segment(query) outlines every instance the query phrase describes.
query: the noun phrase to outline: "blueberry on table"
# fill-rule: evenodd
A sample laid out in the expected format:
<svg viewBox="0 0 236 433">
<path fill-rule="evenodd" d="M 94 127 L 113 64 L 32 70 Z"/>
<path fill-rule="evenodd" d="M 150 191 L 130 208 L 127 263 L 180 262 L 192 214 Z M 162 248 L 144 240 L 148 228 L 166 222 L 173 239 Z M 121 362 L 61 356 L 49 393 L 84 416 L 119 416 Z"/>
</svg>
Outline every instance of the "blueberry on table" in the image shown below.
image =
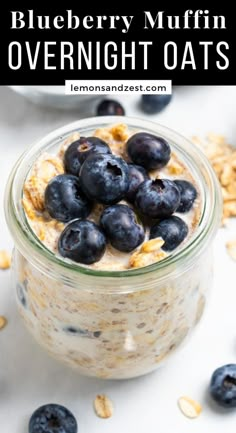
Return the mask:
<svg viewBox="0 0 236 433">
<path fill-rule="evenodd" d="M 106 244 L 106 239 L 104 234 L 102 230 L 99 226 L 92 222 L 87 220 L 75 220 L 67 225 L 59 237 L 58 246 L 59 253 L 64 257 L 80 263 L 87 264 L 91 264 L 96 262 L 100 260 L 105 252 Z"/>
<path fill-rule="evenodd" d="M 144 112 L 148 114 L 153 114 L 161 112 L 170 102 L 172 98 L 172 95 L 162 94 L 145 95 L 147 94 L 141 96 L 141 106 Z"/>
<path fill-rule="evenodd" d="M 84 218 L 88 216 L 91 211 L 92 207 L 91 201 L 86 197 L 81 188 L 79 182 L 78 178 L 72 175 L 62 174 L 64 175 L 59 175 L 53 178 L 48 184 L 45 191 L 45 207 L 51 217 L 59 221 L 64 222 L 68 222 L 76 218 Z"/>
<path fill-rule="evenodd" d="M 171 217 L 161 220 L 152 226 L 150 232 L 150 239 L 161 237 L 165 242 L 162 248 L 165 251 L 172 251 L 179 246 L 186 237 L 188 233 L 188 227 L 186 223 L 180 218 L 176 216 L 171 216 Z"/>
<path fill-rule="evenodd" d="M 195 200 L 197 196 L 197 191 L 193 184 L 188 181 L 184 180 L 176 180 L 174 181 L 178 188 L 180 192 L 180 204 L 178 208 L 177 207 L 177 212 L 184 213 L 189 211 L 192 207 Z"/>
<path fill-rule="evenodd" d="M 231 408 L 236 407 L 236 364 L 229 364 L 221 367 L 215 370 L 211 378 L 210 385 L 210 393 L 213 399 L 220 405 L 226 408 Z"/>
<path fill-rule="evenodd" d="M 111 245 L 118 250 L 124 252 L 130 252 L 142 243 L 145 235 L 143 226 L 138 223 L 136 216 L 134 212 L 131 208 L 126 205 L 120 204 L 107 207 L 103 212 L 101 218 L 101 224 L 107 237 L 110 241 Z"/>
<path fill-rule="evenodd" d="M 129 178 L 128 171 L 128 164 L 121 158 L 113 155 L 105 154 L 95 154 L 88 157 L 83 164 L 81 168 L 79 177 L 81 186 L 85 194 L 90 198 L 104 204 L 112 204 L 121 200 L 125 195 L 128 189 Z"/>
<path fill-rule="evenodd" d="M 107 143 L 99 138 L 95 137 L 81 137 L 71 144 L 67 149 L 64 156 L 64 163 L 65 171 L 70 174 L 78 176 L 81 166 L 85 160 L 88 156 L 94 153 L 112 153 Z"/>
<path fill-rule="evenodd" d="M 132 161 L 136 164 L 140 165 L 144 167 L 148 170 L 159 169 L 163 167 L 167 164 L 170 159 L 171 151 L 170 146 L 167 141 L 163 138 L 149 133 L 143 132 L 139 132 L 130 137 L 127 142 L 126 146 L 128 154 Z"/>
<path fill-rule="evenodd" d="M 141 166 L 133 164 L 128 164 L 129 174 L 129 184 L 127 193 L 125 198 L 131 203 L 133 203 L 135 199 L 136 193 L 139 186 L 144 180 L 149 179 L 149 176 L 145 169 Z"/>
<path fill-rule="evenodd" d="M 178 188 L 173 181 L 166 179 L 157 179 L 153 180 L 145 180 L 139 187 L 137 191 L 135 200 L 135 204 L 138 209 L 143 215 L 153 218 L 162 218 L 171 216 L 175 212 L 178 207 L 180 203 L 180 193 Z"/>
<path fill-rule="evenodd" d="M 116 115 L 121 116 L 125 115 L 125 111 L 121 104 L 117 101 L 108 99 L 104 99 L 106 100 L 101 101 L 97 107 L 97 108 L 96 112 L 97 116 Z"/>
<path fill-rule="evenodd" d="M 29 433 L 77 433 L 78 429 L 76 420 L 74 416 L 66 407 L 56 404 L 47 404 L 38 408 L 32 415 L 30 419 L 28 429 Z"/>
</svg>

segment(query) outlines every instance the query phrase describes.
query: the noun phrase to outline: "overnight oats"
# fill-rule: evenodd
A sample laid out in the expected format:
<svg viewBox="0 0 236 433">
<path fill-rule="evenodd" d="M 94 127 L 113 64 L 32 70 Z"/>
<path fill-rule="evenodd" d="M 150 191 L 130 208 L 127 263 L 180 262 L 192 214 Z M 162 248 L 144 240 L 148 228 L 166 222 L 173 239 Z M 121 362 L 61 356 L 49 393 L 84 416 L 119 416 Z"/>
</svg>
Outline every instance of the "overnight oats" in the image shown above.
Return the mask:
<svg viewBox="0 0 236 433">
<path fill-rule="evenodd" d="M 212 278 L 212 242 L 221 218 L 221 200 L 217 180 L 205 157 L 187 140 L 167 128 L 143 120 L 120 117 L 102 117 L 82 120 L 51 133 L 23 155 L 12 172 L 6 193 L 6 218 L 15 241 L 13 268 L 19 310 L 28 328 L 35 338 L 50 354 L 87 375 L 105 378 L 128 378 L 142 375 L 155 369 L 176 350 L 187 337 L 201 318 Z"/>
</svg>

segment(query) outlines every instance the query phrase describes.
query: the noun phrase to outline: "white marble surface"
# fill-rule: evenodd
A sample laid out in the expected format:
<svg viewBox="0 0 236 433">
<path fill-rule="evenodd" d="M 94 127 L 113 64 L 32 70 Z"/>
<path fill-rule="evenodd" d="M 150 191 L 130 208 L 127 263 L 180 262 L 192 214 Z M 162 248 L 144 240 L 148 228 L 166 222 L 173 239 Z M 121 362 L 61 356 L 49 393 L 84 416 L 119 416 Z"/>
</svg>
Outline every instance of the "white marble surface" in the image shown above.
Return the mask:
<svg viewBox="0 0 236 433">
<path fill-rule="evenodd" d="M 10 320 L 8 326 L 0 332 L 0 429 L 2 433 L 27 433 L 27 422 L 32 411 L 40 405 L 49 402 L 56 402 L 64 404 L 73 411 L 78 420 L 80 433 L 168 433 L 172 432 L 181 433 L 225 432 L 230 433 L 235 430 L 236 412 L 229 412 L 218 409 L 208 398 L 207 389 L 210 376 L 213 370 L 223 363 L 236 362 L 236 317 L 235 313 L 236 297 L 235 283 L 236 273 L 236 265 L 228 256 L 225 249 L 226 240 L 236 236 L 236 221 L 231 221 L 226 229 L 220 229 L 215 242 L 215 283 L 212 292 L 209 307 L 197 331 L 186 347 L 176 355 L 174 360 L 164 368 L 150 375 L 135 380 L 115 382 L 87 379 L 57 363 L 39 348 L 26 331 L 17 313 L 14 300 L 14 292 L 10 278 L 10 271 L 0 271 L 0 312 Z M 0 201 L 0 249 L 11 249 L 13 244 L 5 224 L 2 204 L 4 188 L 11 167 L 23 150 L 33 142 L 55 128 L 78 118 L 79 112 L 64 112 L 37 107 L 6 88 L 0 88 Z M 186 135 L 203 135 L 209 131 L 226 134 L 229 139 L 236 144 L 236 87 L 182 87 L 176 88 L 172 104 L 160 115 L 152 116 L 152 119 L 169 126 Z M 113 400 L 115 407 L 114 416 L 108 420 L 101 420 L 94 415 L 92 404 L 95 394 L 106 392 Z M 179 411 L 176 401 L 183 393 L 200 401 L 203 406 L 203 413 L 197 420 L 186 419 Z M 127 114 L 142 117 L 142 113 L 138 108 L 138 97 L 120 98 L 127 109 Z"/>
</svg>

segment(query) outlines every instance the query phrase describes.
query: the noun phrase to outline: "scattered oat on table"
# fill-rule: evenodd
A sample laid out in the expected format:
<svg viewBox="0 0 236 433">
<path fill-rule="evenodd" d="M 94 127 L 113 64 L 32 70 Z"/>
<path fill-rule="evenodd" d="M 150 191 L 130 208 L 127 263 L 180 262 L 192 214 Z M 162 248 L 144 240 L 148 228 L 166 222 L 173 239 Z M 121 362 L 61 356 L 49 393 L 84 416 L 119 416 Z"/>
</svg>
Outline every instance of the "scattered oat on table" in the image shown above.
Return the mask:
<svg viewBox="0 0 236 433">
<path fill-rule="evenodd" d="M 95 400 L 94 401 L 94 407 L 96 414 L 101 418 L 105 418 L 103 419 L 110 418 L 113 414 L 113 412 L 114 410 L 112 401 L 105 395 L 97 395 Z"/>
<path fill-rule="evenodd" d="M 11 264 L 11 256 L 8 252 L 4 250 L 0 250 L 0 269 L 4 270 L 10 268 Z"/>
<path fill-rule="evenodd" d="M 223 225 L 227 218 L 236 216 L 236 148 L 226 142 L 226 138 L 223 136 L 211 133 L 204 139 L 197 137 L 192 137 L 192 141 L 202 149 L 210 161 L 212 166 L 215 171 L 221 186 L 223 201 Z"/>
<path fill-rule="evenodd" d="M 3 316 L 0 316 L 0 330 L 4 328 L 5 327 L 7 323 L 7 319 Z"/>
<path fill-rule="evenodd" d="M 186 396 L 183 396 L 178 399 L 178 405 L 182 413 L 187 417 L 193 419 L 198 417 L 202 411 L 202 408 L 200 404 L 192 399 Z"/>
<path fill-rule="evenodd" d="M 229 240 L 226 244 L 227 251 L 231 258 L 236 261 L 236 239 L 230 241 Z"/>
</svg>

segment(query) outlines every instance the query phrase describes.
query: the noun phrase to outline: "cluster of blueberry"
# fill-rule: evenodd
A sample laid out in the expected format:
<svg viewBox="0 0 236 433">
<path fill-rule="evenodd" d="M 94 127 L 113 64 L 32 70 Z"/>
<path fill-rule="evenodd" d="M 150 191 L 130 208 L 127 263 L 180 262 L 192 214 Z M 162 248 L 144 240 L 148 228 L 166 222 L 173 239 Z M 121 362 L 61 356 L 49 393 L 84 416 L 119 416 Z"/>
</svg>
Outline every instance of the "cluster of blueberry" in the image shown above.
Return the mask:
<svg viewBox="0 0 236 433">
<path fill-rule="evenodd" d="M 174 212 L 186 212 L 190 210 L 197 195 L 196 189 L 190 182 L 183 180 L 156 179 L 152 180 L 149 176 L 148 171 L 164 167 L 170 159 L 171 151 L 169 144 L 165 139 L 145 132 L 139 132 L 130 137 L 126 144 L 126 150 L 132 163 L 127 163 L 123 158 L 113 155 L 107 143 L 96 137 L 82 137 L 71 144 L 65 152 L 64 159 L 65 174 L 54 177 L 47 186 L 45 193 L 45 207 L 51 217 L 68 224 L 60 236 L 58 244 L 59 251 L 62 256 L 84 264 L 91 264 L 100 260 L 105 251 L 107 239 L 113 247 L 122 252 L 130 252 L 140 245 L 145 239 L 144 219 L 146 219 L 150 228 L 150 238 L 162 237 L 164 241 L 163 250 L 172 251 L 187 237 L 188 228 L 185 222 L 177 216 L 172 216 Z M 100 226 L 86 219 L 91 212 L 94 203 L 100 203 L 104 205 L 104 209 L 100 219 Z M 131 205 L 118 203 L 123 199 Z"/>
</svg>

